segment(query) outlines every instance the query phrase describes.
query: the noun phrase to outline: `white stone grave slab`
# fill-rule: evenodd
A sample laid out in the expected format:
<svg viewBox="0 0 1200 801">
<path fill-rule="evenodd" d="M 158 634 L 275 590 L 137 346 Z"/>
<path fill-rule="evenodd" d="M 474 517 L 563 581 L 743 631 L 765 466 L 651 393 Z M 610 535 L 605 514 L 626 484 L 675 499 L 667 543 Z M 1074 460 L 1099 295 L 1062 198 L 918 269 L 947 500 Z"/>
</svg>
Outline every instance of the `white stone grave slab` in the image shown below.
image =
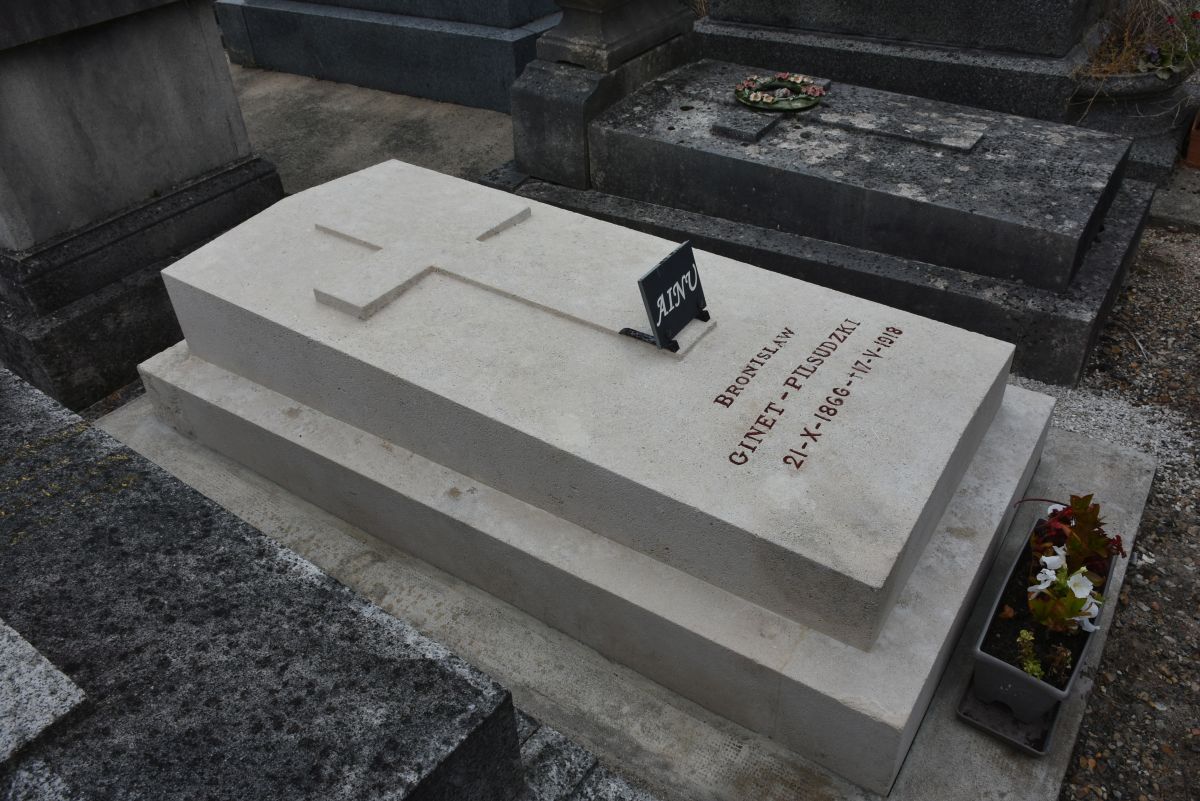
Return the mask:
<svg viewBox="0 0 1200 801">
<path fill-rule="evenodd" d="M 988 567 L 994 548 L 1037 464 L 1054 400 L 1012 386 L 874 647 L 868 653 L 749 602 L 626 547 L 191 355 L 184 342 L 141 365 L 147 391 L 166 422 L 336 515 L 514 605 L 670 689 L 878 793 L 887 793 L 903 762 Z"/>
<path fill-rule="evenodd" d="M 193 354 L 219 367 L 768 609 L 863 649 L 873 644 L 999 406 L 1013 348 L 1006 344 L 709 254 L 696 254 L 713 321 L 686 327 L 676 355 L 619 334 L 621 328 L 647 328 L 635 281 L 674 248 L 673 243 L 400 163 L 388 162 L 287 199 L 169 267 L 163 274 Z"/>
</svg>

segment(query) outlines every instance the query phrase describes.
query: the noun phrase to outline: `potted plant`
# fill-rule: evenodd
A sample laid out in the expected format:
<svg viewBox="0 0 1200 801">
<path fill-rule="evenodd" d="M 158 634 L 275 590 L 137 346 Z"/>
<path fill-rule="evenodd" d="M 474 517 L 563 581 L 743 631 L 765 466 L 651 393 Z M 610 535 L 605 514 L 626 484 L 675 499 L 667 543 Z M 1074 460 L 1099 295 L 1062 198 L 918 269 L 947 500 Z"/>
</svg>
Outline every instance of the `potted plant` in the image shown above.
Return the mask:
<svg viewBox="0 0 1200 801">
<path fill-rule="evenodd" d="M 1077 98 L 1134 98 L 1163 93 L 1183 82 L 1200 62 L 1200 5 L 1194 0 L 1124 0 L 1115 4 L 1105 23 L 1106 33 L 1091 51 L 1087 62 L 1078 73 Z"/>
<path fill-rule="evenodd" d="M 975 647 L 975 669 L 972 691 L 981 702 L 1003 702 L 1020 722 L 1035 722 L 1068 696 L 1095 627 L 1094 622 L 1105 600 L 1101 591 L 1110 573 L 1113 556 L 1125 554 L 1120 536 L 1107 533 L 1092 495 L 1072 496 L 1068 505 L 1037 499 L 1028 499 L 1051 503 L 1047 517 L 1036 522 L 1027 546 L 1021 549 L 989 614 L 989 622 Z"/>
</svg>

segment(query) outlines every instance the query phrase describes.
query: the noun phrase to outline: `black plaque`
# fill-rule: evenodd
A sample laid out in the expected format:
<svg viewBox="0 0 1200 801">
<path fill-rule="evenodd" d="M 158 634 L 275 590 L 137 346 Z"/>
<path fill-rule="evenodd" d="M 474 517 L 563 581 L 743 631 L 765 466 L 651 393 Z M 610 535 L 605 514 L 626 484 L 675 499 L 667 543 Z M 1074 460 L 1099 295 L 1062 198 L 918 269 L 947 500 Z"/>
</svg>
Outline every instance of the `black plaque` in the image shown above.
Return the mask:
<svg viewBox="0 0 1200 801">
<path fill-rule="evenodd" d="M 711 318 L 706 309 L 706 302 L 691 243 L 685 242 L 638 281 L 639 287 L 651 327 L 651 336 L 627 328 L 621 332 L 656 344 L 660 348 L 676 352 L 680 349 L 675 338 L 682 329 L 695 318 L 706 322 Z"/>
</svg>

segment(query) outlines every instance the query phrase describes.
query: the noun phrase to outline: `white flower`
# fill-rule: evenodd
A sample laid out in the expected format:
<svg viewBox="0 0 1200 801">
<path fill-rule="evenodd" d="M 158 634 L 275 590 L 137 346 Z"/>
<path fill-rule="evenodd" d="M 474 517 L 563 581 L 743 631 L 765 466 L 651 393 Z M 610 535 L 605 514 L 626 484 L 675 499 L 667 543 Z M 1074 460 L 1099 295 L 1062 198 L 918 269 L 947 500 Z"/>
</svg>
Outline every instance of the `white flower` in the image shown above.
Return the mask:
<svg viewBox="0 0 1200 801">
<path fill-rule="evenodd" d="M 1040 583 L 1027 587 L 1027 592 L 1032 593 L 1040 592 L 1047 589 L 1055 581 L 1056 575 L 1055 571 L 1048 568 L 1043 568 L 1035 577 Z"/>
<path fill-rule="evenodd" d="M 1066 548 L 1059 546 L 1053 546 L 1053 554 L 1048 556 L 1041 556 L 1042 563 L 1045 567 L 1056 571 L 1065 564 Z"/>
<path fill-rule="evenodd" d="M 1067 584 L 1076 598 L 1087 598 L 1093 590 L 1094 586 L 1092 582 L 1088 579 L 1081 568 L 1068 579 Z"/>
<path fill-rule="evenodd" d="M 1047 515 L 1052 515 L 1066 508 L 1064 505 L 1058 504 L 1051 504 L 1047 509 Z"/>
<path fill-rule="evenodd" d="M 1072 618 L 1079 626 L 1083 630 L 1090 633 L 1096 631 L 1097 627 L 1091 621 L 1098 616 L 1100 609 L 1099 602 L 1093 597 L 1088 597 L 1087 601 L 1081 611 L 1080 615 Z"/>
</svg>

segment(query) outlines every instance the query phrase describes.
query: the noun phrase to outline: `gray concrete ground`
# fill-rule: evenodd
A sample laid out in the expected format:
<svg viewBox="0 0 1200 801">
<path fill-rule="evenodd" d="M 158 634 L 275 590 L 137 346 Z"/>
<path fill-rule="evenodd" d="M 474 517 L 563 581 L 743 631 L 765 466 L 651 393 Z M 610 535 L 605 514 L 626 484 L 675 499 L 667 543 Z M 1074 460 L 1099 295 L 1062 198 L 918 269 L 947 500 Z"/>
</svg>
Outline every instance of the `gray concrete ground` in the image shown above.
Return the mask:
<svg viewBox="0 0 1200 801">
<path fill-rule="evenodd" d="M 1200 234 L 1200 168 L 1191 168 L 1180 164 L 1168 182 L 1156 194 L 1150 211 L 1151 222 L 1156 225 L 1169 226 Z"/>
<path fill-rule="evenodd" d="M 231 70 L 254 152 L 276 163 L 285 191 L 290 194 L 392 158 L 471 180 L 513 157 L 511 120 L 506 114 L 362 88 L 299 76 L 231 65 Z"/>
</svg>

